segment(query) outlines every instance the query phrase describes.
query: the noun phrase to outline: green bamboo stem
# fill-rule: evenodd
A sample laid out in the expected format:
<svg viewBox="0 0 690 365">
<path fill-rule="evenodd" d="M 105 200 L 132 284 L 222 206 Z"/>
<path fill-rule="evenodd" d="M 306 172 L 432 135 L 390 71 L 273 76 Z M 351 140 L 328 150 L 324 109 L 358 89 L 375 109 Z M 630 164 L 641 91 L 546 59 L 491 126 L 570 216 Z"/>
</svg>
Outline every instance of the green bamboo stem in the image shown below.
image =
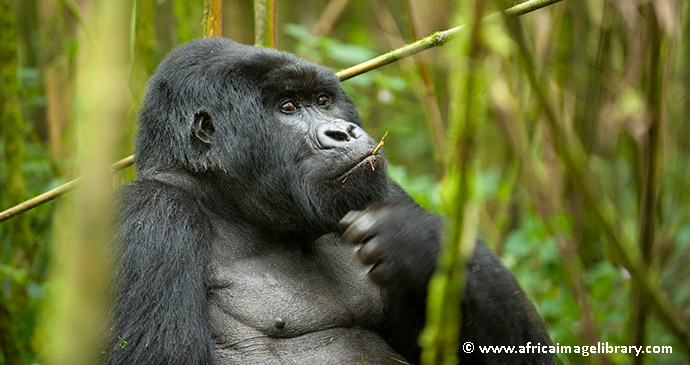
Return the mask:
<svg viewBox="0 0 690 365">
<path fill-rule="evenodd" d="M 254 0 L 254 7 L 255 31 L 255 39 L 254 46 L 261 46 L 269 48 L 276 48 L 277 43 L 276 20 L 276 13 L 275 15 L 276 7 L 275 0 Z"/>
<path fill-rule="evenodd" d="M 654 272 L 652 255 L 656 232 L 655 228 L 657 222 L 656 211 L 659 195 L 659 158 L 661 144 L 660 137 L 660 132 L 662 121 L 662 101 L 661 94 L 663 86 L 663 78 L 660 74 L 663 63 L 664 55 L 661 51 L 662 36 L 653 7 L 648 4 L 647 9 L 648 27 L 650 36 L 649 81 L 647 100 L 651 108 L 651 122 L 641 154 L 644 162 L 644 174 L 640 196 L 640 212 L 638 218 L 638 245 L 641 251 L 643 263 L 649 268 L 648 272 Z M 630 344 L 640 346 L 645 343 L 646 332 L 649 304 L 646 297 L 637 290 L 633 296 L 633 309 L 631 325 Z M 633 364 L 643 364 L 644 354 L 633 358 Z"/>
<path fill-rule="evenodd" d="M 204 10 L 202 23 L 203 31 L 203 37 L 206 38 L 214 37 L 218 37 L 222 36 L 222 0 L 204 0 Z"/>
<path fill-rule="evenodd" d="M 48 191 L 12 207 L 0 213 L 0 222 L 15 216 L 31 209 L 37 206 L 50 201 L 74 189 L 83 178 L 79 177 Z M 134 155 L 131 155 L 111 165 L 111 171 L 116 172 L 134 164 Z"/>
<path fill-rule="evenodd" d="M 429 285 L 429 293 L 435 293 L 427 297 L 427 312 L 426 323 L 420 339 L 422 364 L 457 364 L 462 320 L 461 305 L 465 282 L 466 265 L 475 248 L 479 203 L 475 190 L 475 179 L 478 172 L 476 157 L 476 138 L 478 130 L 486 114 L 486 103 L 477 102 L 479 91 L 486 87 L 485 69 L 482 64 L 475 61 L 483 55 L 480 37 L 483 10 L 485 5 L 481 0 L 475 0 L 472 5 L 467 5 L 463 10 L 474 13 L 469 30 L 471 37 L 455 47 L 467 53 L 467 61 L 456 63 L 451 82 L 451 99 L 468 101 L 457 105 L 449 112 L 449 150 L 446 154 L 442 194 L 449 198 L 444 203 L 444 209 L 448 216 L 450 225 L 446 227 L 442 249 L 438 261 L 438 268 Z"/>
</svg>

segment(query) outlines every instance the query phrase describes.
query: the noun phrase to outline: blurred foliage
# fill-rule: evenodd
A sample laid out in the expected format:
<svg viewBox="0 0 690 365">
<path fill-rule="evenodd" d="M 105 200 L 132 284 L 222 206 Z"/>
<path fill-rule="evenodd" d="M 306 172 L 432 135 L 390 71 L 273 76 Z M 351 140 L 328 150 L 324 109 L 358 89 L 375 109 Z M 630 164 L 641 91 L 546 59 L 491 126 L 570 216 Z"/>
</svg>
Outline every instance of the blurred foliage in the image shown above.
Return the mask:
<svg viewBox="0 0 690 365">
<path fill-rule="evenodd" d="M 561 160 L 562 155 L 533 88 L 528 83 L 524 57 L 519 54 L 515 36 L 500 19 L 483 25 L 480 39 L 483 57 L 476 64 L 487 78 L 488 89 L 466 99 L 458 99 L 449 86 L 456 64 L 467 64 L 466 56 L 450 47 L 439 48 L 343 82 L 370 133 L 376 140 L 389 130 L 385 148 L 390 159 L 389 172 L 422 206 L 441 213 L 440 182 L 443 172 L 442 153 L 434 141 L 430 108 L 436 103 L 442 121 L 448 120 L 452 107 L 472 108 L 474 99 L 490 105 L 477 128 L 475 193 L 479 196 L 479 233 L 515 274 L 545 320 L 555 344 L 586 345 L 594 338 L 612 345 L 632 345 L 637 337 L 631 323 L 642 323 L 645 345 L 673 345 L 673 354 L 647 355 L 641 359 L 648 364 L 673 364 L 687 362 L 688 350 L 649 309 L 645 320 L 634 319 L 634 306 L 646 300 L 635 295 L 631 278 L 607 238 L 604 226 L 594 213 L 597 204 L 586 200 L 572 171 Z M 659 290 L 666 292 L 686 323 L 690 313 L 690 70 L 690 2 L 677 0 L 568 0 L 519 18 L 533 70 L 571 143 L 580 144 L 585 153 L 589 179 L 613 202 L 620 230 L 640 244 L 641 231 L 652 229 L 652 250 L 643 260 Z M 18 90 L 13 91 L 3 82 L 1 91 L 16 94 L 22 119 L 11 126 L 0 122 L 0 181 L 2 210 L 73 178 L 63 174 L 76 152 L 58 143 L 69 138 L 76 75 L 75 54 L 96 28 L 81 16 L 90 0 L 1 0 L 14 11 L 0 13 L 0 17 L 14 15 L 16 26 L 3 25 L 2 34 L 16 33 Z M 461 10 L 448 0 L 350 1 L 337 13 L 325 14 L 326 1 L 277 1 L 278 47 L 338 71 L 423 36 L 458 24 L 452 15 Z M 0 342 L 0 364 L 43 362 L 45 327 L 38 316 L 51 285 L 45 275 L 54 258 L 53 215 L 58 199 L 0 224 Z M 202 1 L 192 0 L 133 0 L 128 49 L 112 50 L 129 54 L 130 115 L 121 122 L 124 136 L 118 153 L 131 154 L 131 123 L 152 66 L 180 42 L 201 36 Z M 223 35 L 249 45 L 254 42 L 251 0 L 225 0 L 223 10 Z M 605 356 L 560 355 L 562 363 L 633 363 L 638 359 L 622 353 Z M 654 207 L 641 204 L 648 182 L 657 182 Z M 7 143 L 22 144 L 21 174 L 12 165 L 16 159 Z M 22 174 L 22 197 L 5 192 Z M 659 75 L 660 98 L 653 98 L 654 72 Z M 657 166 L 656 176 L 645 171 L 648 156 Z M 16 236 L 18 225 L 30 227 L 24 236 Z M 506 2 L 494 1 L 488 9 L 496 9 Z M 660 135 L 649 134 L 656 122 Z M 652 48 L 655 29 L 658 49 Z M 427 67 L 430 85 L 422 74 Z M 3 73 L 11 68 L 2 62 Z M 653 211 L 651 220 L 641 219 Z"/>
</svg>

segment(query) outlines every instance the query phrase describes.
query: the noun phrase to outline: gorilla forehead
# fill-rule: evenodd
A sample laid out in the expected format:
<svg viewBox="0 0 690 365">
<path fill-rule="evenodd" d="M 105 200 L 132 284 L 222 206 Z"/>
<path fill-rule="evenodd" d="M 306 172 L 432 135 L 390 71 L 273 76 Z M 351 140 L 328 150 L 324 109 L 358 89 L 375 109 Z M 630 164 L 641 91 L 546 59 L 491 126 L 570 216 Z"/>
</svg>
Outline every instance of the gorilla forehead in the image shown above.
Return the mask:
<svg viewBox="0 0 690 365">
<path fill-rule="evenodd" d="M 335 93 L 340 90 L 339 80 L 332 72 L 322 67 L 300 60 L 299 62 L 286 64 L 281 67 L 270 70 L 265 74 L 261 83 L 262 89 L 268 93 L 275 93 L 275 89 L 290 93 L 299 93 L 299 92 L 320 90 Z"/>
<path fill-rule="evenodd" d="M 187 43 L 173 51 L 158 67 L 155 75 L 175 75 L 177 79 L 189 86 L 194 85 L 203 86 L 198 77 L 203 78 L 203 82 L 213 82 L 213 80 L 238 81 L 243 81 L 258 85 L 268 86 L 280 81 L 282 87 L 292 87 L 296 89 L 307 89 L 319 87 L 337 87 L 339 82 L 336 76 L 329 70 L 311 63 L 292 54 L 267 48 L 243 45 L 226 38 L 206 38 Z M 198 81 L 189 83 L 193 78 Z"/>
</svg>

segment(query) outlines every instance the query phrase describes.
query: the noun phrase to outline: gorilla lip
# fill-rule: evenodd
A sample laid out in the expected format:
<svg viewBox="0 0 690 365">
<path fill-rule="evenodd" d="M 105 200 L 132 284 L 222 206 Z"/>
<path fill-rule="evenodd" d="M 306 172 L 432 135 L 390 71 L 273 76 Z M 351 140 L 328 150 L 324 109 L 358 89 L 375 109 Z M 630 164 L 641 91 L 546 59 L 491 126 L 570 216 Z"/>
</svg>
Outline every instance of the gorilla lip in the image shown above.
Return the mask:
<svg viewBox="0 0 690 365">
<path fill-rule="evenodd" d="M 375 171 L 374 165 L 379 162 L 383 160 L 383 156 L 374 154 L 367 154 L 357 163 L 337 179 L 343 184 L 355 171 L 364 166 L 369 165 L 372 167 L 372 171 Z"/>
<path fill-rule="evenodd" d="M 377 155 L 377 153 L 381 148 L 384 144 L 384 140 L 388 134 L 388 131 L 386 131 L 375 148 L 373 150 L 370 155 L 365 155 L 363 159 L 354 166 L 342 175 L 339 179 L 343 184 L 347 180 L 350 175 L 357 169 L 361 167 L 368 162 L 371 167 L 372 172 L 375 171 L 374 161 L 380 160 L 380 155 Z"/>
</svg>

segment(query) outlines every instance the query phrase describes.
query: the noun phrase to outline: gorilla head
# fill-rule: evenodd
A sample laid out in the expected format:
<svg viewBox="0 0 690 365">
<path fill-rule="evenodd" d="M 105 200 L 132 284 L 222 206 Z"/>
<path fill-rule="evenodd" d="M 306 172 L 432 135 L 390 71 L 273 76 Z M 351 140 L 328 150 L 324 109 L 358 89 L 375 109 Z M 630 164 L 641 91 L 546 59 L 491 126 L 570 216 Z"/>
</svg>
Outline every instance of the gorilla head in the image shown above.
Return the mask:
<svg viewBox="0 0 690 365">
<path fill-rule="evenodd" d="M 200 183 L 199 193 L 216 212 L 241 218 L 256 226 L 269 227 L 277 234 L 319 235 L 334 230 L 339 219 L 350 210 L 363 208 L 370 202 L 381 199 L 386 188 L 385 159 L 381 153 L 371 154 L 377 143 L 364 131 L 359 117 L 350 99 L 342 89 L 336 76 L 330 71 L 287 53 L 237 44 L 229 39 L 214 38 L 195 41 L 177 49 L 160 65 L 150 83 L 140 118 L 136 157 L 141 176 L 169 170 L 184 169 Z"/>
</svg>

